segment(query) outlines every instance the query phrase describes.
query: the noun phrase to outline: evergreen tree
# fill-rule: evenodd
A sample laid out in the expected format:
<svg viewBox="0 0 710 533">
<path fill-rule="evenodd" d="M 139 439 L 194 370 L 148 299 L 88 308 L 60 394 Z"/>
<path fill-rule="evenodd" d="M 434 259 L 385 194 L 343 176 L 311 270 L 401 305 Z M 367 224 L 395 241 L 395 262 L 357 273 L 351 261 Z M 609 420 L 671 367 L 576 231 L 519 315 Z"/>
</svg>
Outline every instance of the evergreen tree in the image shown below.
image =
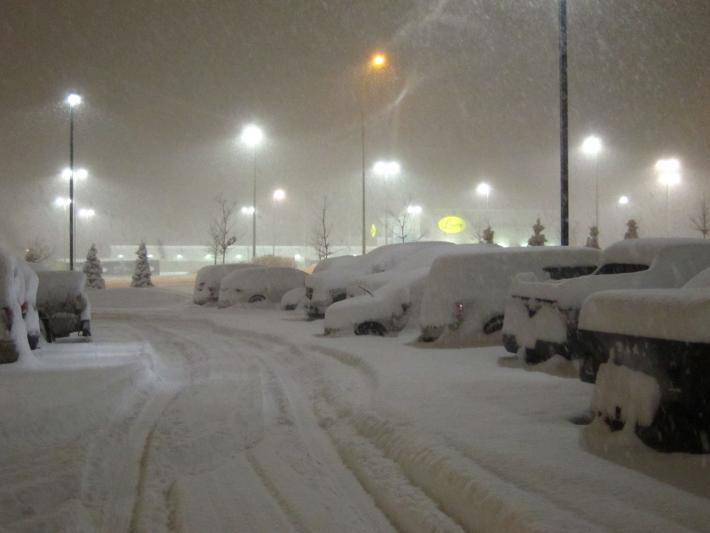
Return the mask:
<svg viewBox="0 0 710 533">
<path fill-rule="evenodd" d="M 152 284 L 150 267 L 147 255 L 147 251 L 145 243 L 142 241 L 136 253 L 137 257 L 135 268 L 132 278 L 131 287 L 145 288 L 149 287 L 153 287 L 153 282 Z"/>
<path fill-rule="evenodd" d="M 545 228 L 541 223 L 538 217 L 535 224 L 532 228 L 534 233 L 528 241 L 528 246 L 544 246 L 547 240 L 546 236 L 542 233 Z"/>
<path fill-rule="evenodd" d="M 598 238 L 599 234 L 599 230 L 597 226 L 590 227 L 590 232 L 586 242 L 586 247 L 598 249 L 600 248 Z"/>
<path fill-rule="evenodd" d="M 634 219 L 630 219 L 627 223 L 627 230 L 624 235 L 624 239 L 635 239 L 639 238 L 638 231 L 638 224 Z"/>
<path fill-rule="evenodd" d="M 490 244 L 495 244 L 494 240 L 495 232 L 489 225 L 483 231 L 481 235 L 481 239 L 483 243 Z"/>
<path fill-rule="evenodd" d="M 97 255 L 97 250 L 95 244 L 92 244 L 88 252 L 83 268 L 83 272 L 85 273 L 87 280 L 86 284 L 88 288 L 97 289 L 105 289 L 105 282 L 102 276 L 103 269 L 102 268 L 101 263 Z"/>
</svg>

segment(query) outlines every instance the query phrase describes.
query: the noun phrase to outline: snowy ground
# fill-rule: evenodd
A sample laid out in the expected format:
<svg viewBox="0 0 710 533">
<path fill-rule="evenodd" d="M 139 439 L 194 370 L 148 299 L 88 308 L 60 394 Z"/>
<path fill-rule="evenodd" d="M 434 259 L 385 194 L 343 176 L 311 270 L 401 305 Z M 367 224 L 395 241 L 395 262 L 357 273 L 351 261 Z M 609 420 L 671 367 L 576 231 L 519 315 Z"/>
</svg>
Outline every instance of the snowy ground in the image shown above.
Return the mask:
<svg viewBox="0 0 710 533">
<path fill-rule="evenodd" d="M 675 532 L 710 529 L 710 485 L 705 457 L 655 454 L 624 433 L 610 437 L 604 428 L 575 425 L 589 407 L 591 387 L 576 380 L 521 368 L 499 347 L 455 350 L 420 348 L 413 344 L 414 331 L 397 338 L 322 338 L 322 321 L 305 322 L 300 314 L 267 309 L 204 309 L 190 303 L 189 290 L 157 289 L 112 289 L 92 294 L 95 342 L 70 341 L 41 347 L 36 368 L 0 367 L 0 525 L 4 531 L 205 531 L 575 531 Z"/>
</svg>

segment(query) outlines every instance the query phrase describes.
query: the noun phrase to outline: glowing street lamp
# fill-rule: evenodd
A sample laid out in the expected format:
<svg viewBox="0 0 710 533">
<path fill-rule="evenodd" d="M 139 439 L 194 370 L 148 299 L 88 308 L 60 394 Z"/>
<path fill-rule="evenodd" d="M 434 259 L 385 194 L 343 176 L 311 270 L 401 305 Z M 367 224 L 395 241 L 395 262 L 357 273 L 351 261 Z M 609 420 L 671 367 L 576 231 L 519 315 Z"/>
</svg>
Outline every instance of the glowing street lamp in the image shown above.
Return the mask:
<svg viewBox="0 0 710 533">
<path fill-rule="evenodd" d="M 658 183 L 666 187 L 666 219 L 667 217 L 666 230 L 667 234 L 670 235 L 671 216 L 670 213 L 670 187 L 679 185 L 681 182 L 681 165 L 679 160 L 675 158 L 657 160 L 655 165 L 655 169 L 658 175 Z"/>
<path fill-rule="evenodd" d="M 488 210 L 489 204 L 489 200 L 492 189 L 491 185 L 486 182 L 482 182 L 477 185 L 476 190 L 476 194 L 479 196 L 485 197 L 486 201 L 486 210 Z"/>
<path fill-rule="evenodd" d="M 94 209 L 88 208 L 83 208 L 78 210 L 78 216 L 83 219 L 86 220 L 93 218 L 96 214 Z"/>
<path fill-rule="evenodd" d="M 244 215 L 249 216 L 253 215 L 256 211 L 256 209 L 252 206 L 244 206 L 242 207 L 241 208 L 241 214 Z"/>
<path fill-rule="evenodd" d="M 384 70 L 388 64 L 388 59 L 386 54 L 382 52 L 376 52 L 370 58 L 362 75 L 362 81 L 360 101 L 361 143 L 362 199 L 362 255 L 366 253 L 367 228 L 366 221 L 366 176 L 367 172 L 366 165 L 366 148 L 365 135 L 366 131 L 365 116 L 368 73 L 373 72 L 378 72 Z"/>
<path fill-rule="evenodd" d="M 625 195 L 621 195 L 618 200 L 618 204 L 621 206 L 625 206 L 629 204 L 630 202 L 629 197 Z"/>
<path fill-rule="evenodd" d="M 421 205 L 409 205 L 406 210 L 409 215 L 411 215 L 416 216 L 421 214 L 423 210 Z"/>
<path fill-rule="evenodd" d="M 598 158 L 603 148 L 603 144 L 601 139 L 593 134 L 584 139 L 581 148 L 582 153 L 588 157 L 594 159 L 595 199 L 595 227 L 599 228 L 599 185 L 598 162 Z"/>
<path fill-rule="evenodd" d="M 254 124 L 249 124 L 244 127 L 240 136 L 240 140 L 246 147 L 252 151 L 253 159 L 253 197 L 252 226 L 252 258 L 256 258 L 256 198 L 257 166 L 256 149 L 264 142 L 264 134 L 261 128 Z"/>
<path fill-rule="evenodd" d="M 71 202 L 68 197 L 63 197 L 59 196 L 61 197 L 56 197 L 53 202 L 55 207 L 57 207 L 62 208 L 66 210 L 69 206 Z"/>
<path fill-rule="evenodd" d="M 74 109 L 82 104 L 82 97 L 76 93 L 70 93 L 66 98 L 65 102 L 69 106 L 70 116 L 69 176 L 68 175 L 69 187 L 69 197 L 70 201 L 69 208 L 69 270 L 74 271 L 74 181 Z"/>
<path fill-rule="evenodd" d="M 272 196 L 275 202 L 282 202 L 286 197 L 286 192 L 282 189 L 275 189 Z"/>
</svg>

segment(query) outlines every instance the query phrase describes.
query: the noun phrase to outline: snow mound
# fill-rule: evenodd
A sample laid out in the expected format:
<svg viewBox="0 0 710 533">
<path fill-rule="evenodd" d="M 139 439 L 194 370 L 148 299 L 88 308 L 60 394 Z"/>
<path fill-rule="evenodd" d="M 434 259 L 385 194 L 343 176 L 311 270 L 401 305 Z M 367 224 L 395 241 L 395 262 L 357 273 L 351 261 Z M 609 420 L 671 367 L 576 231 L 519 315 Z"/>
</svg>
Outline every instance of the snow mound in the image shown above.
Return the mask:
<svg viewBox="0 0 710 533">
<path fill-rule="evenodd" d="M 592 399 L 592 408 L 596 415 L 610 420 L 622 422 L 632 430 L 638 425 L 643 426 L 648 426 L 652 424 L 661 399 L 661 391 L 658 383 L 655 378 L 645 373 L 633 370 L 625 366 L 608 363 L 600 364 Z"/>
</svg>

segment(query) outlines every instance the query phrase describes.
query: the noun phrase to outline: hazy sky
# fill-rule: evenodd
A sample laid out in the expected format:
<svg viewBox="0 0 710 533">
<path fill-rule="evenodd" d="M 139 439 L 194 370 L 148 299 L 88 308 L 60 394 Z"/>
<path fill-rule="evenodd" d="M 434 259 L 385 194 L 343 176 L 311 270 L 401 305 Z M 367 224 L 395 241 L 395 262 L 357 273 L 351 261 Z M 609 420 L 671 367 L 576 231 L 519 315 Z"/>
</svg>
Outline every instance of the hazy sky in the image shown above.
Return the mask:
<svg viewBox="0 0 710 533">
<path fill-rule="evenodd" d="M 58 174 L 68 161 L 68 112 L 61 102 L 69 90 L 81 92 L 86 102 L 77 112 L 77 163 L 90 169 L 91 177 L 78 191 L 78 204 L 95 208 L 98 217 L 80 230 L 103 245 L 148 242 L 204 244 L 213 196 L 222 192 L 242 205 L 251 203 L 250 157 L 235 141 L 244 122 L 261 123 L 269 140 L 259 153 L 259 202 L 266 218 L 273 187 L 283 186 L 290 196 L 282 209 L 282 243 L 305 240 L 320 194 L 328 193 L 337 215 L 336 233 L 357 242 L 360 159 L 358 98 L 362 65 L 373 50 L 382 49 L 391 55 L 391 70 L 370 81 L 366 98 L 368 161 L 395 156 L 404 166 L 401 189 L 428 210 L 474 209 L 482 205 L 470 192 L 482 177 L 493 183 L 492 209 L 555 210 L 558 204 L 557 0 L 370 1 L 2 0 L 0 8 L 0 237 L 19 247 L 38 235 L 58 240 L 65 228 L 65 215 L 51 205 L 54 198 L 67 192 Z M 575 150 L 584 135 L 595 131 L 607 145 L 598 167 L 602 181 L 602 210 L 613 210 L 619 193 L 630 194 L 636 215 L 648 228 L 657 223 L 665 194 L 654 181 L 653 164 L 659 157 L 675 155 L 684 163 L 684 184 L 672 195 L 678 211 L 677 231 L 687 230 L 687 213 L 710 179 L 710 4 L 707 0 L 573 0 L 569 1 L 572 219 L 580 227 L 590 224 L 592 166 Z M 382 188 L 372 179 L 373 207 Z M 239 220 L 248 241 L 246 221 Z M 557 220 L 548 220 L 552 233 Z"/>
</svg>

